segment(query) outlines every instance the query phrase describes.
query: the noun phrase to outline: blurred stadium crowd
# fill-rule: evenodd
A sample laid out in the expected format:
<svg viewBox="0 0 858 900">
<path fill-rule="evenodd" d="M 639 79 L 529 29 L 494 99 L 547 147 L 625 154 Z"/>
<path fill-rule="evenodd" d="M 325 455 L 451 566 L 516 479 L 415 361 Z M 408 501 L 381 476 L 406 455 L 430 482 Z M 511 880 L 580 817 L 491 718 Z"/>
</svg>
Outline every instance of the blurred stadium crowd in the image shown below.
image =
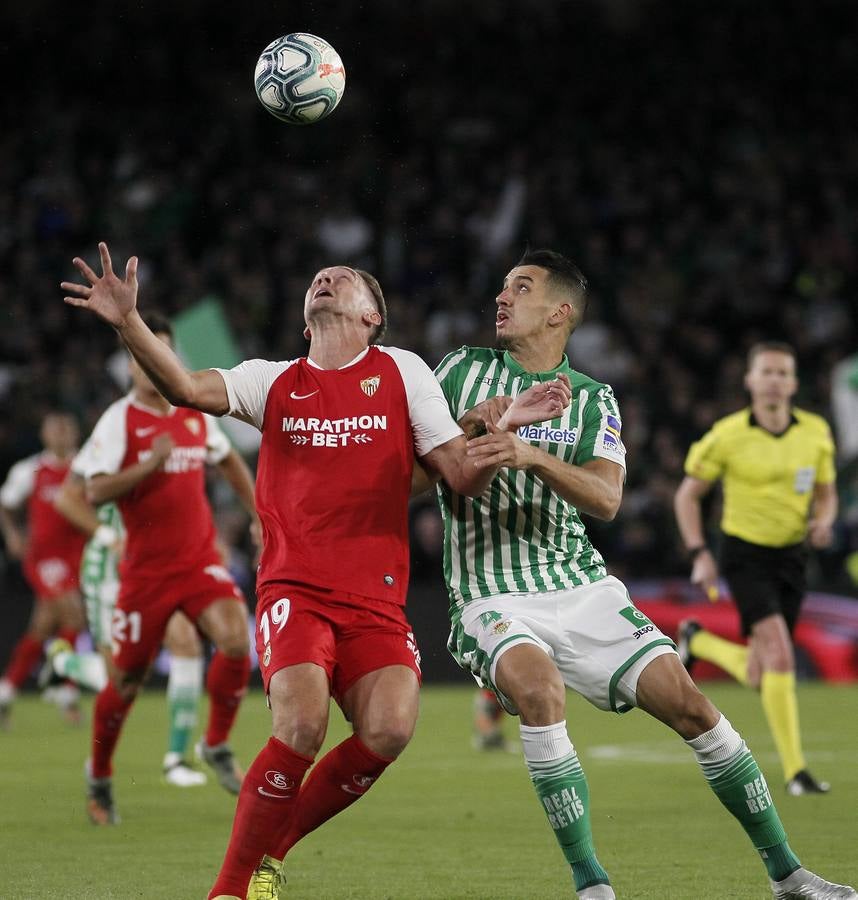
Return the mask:
<svg viewBox="0 0 858 900">
<path fill-rule="evenodd" d="M 141 305 L 175 314 L 212 295 L 220 298 L 244 357 L 290 358 L 303 353 L 302 297 L 315 269 L 336 261 L 373 270 L 384 285 L 392 322 L 387 342 L 416 350 L 432 365 L 456 345 L 492 343 L 495 293 L 526 243 L 560 249 L 577 261 L 592 284 L 588 320 L 569 343 L 572 365 L 612 384 L 622 407 L 629 468 L 625 500 L 616 522 L 594 528 L 595 541 L 623 578 L 687 574 L 670 506 L 688 445 L 718 417 L 743 405 L 744 351 L 759 338 L 787 339 L 798 349 L 801 383 L 799 404 L 832 418 L 832 370 L 854 353 L 858 315 L 858 126 L 852 89 L 857 80 L 852 5 L 847 2 L 698 4 L 527 0 L 516 5 L 431 2 L 294 3 L 285 11 L 187 0 L 120 8 L 96 1 L 72 32 L 38 0 L 4 11 L 6 43 L 53 76 L 22 95 L 4 91 L 5 128 L 0 133 L 0 471 L 37 448 L 37 422 L 49 406 L 74 411 L 86 431 L 120 390 L 104 367 L 117 345 L 111 331 L 63 305 L 58 285 L 78 253 L 94 261 L 96 240 L 107 239 L 117 261 L 134 252 L 141 257 Z M 257 54 L 275 36 L 293 30 L 313 30 L 330 40 L 344 58 L 349 80 L 343 102 L 329 121 L 310 128 L 289 128 L 266 115 L 255 98 L 251 77 Z M 844 508 L 836 546 L 817 566 L 816 581 L 848 590 L 843 560 L 858 547 L 858 500 L 845 457 Z M 429 500 L 414 509 L 416 577 L 438 563 L 438 518 Z M 227 529 L 235 514 L 221 510 Z"/>
</svg>

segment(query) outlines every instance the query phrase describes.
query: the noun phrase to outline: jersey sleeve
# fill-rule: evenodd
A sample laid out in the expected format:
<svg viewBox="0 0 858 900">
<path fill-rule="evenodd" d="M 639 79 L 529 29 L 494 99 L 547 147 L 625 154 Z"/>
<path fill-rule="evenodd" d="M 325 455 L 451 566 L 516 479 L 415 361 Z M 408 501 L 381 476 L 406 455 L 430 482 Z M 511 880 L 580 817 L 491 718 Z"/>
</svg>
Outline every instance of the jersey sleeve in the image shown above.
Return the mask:
<svg viewBox="0 0 858 900">
<path fill-rule="evenodd" d="M 393 357 L 400 371 L 405 387 L 416 455 L 421 458 L 440 445 L 464 433 L 453 418 L 441 386 L 429 366 L 417 354 L 396 348 L 382 348 Z"/>
<path fill-rule="evenodd" d="M 467 357 L 469 348 L 465 345 L 460 348 L 448 354 L 435 369 L 435 376 L 440 385 L 451 415 L 458 421 L 467 410 L 459 410 L 465 367 L 460 365 Z"/>
<path fill-rule="evenodd" d="M 684 468 L 686 475 L 705 481 L 716 481 L 723 476 L 726 465 L 724 453 L 724 441 L 717 428 L 712 428 L 699 440 L 691 445 L 686 458 Z"/>
<path fill-rule="evenodd" d="M 11 467 L 3 484 L 0 488 L 0 504 L 8 509 L 17 509 L 23 505 L 33 492 L 35 485 L 35 476 L 38 463 L 38 454 L 19 461 Z"/>
<path fill-rule="evenodd" d="M 86 473 L 93 451 L 93 441 L 94 433 L 89 436 L 71 462 L 70 469 L 73 474 L 82 478 L 86 478 Z"/>
<path fill-rule="evenodd" d="M 228 438 L 218 424 L 215 418 L 205 413 L 204 417 L 206 428 L 206 463 L 210 465 L 215 465 L 223 461 L 229 454 L 231 450 L 231 445 Z"/>
<path fill-rule="evenodd" d="M 587 402 L 584 410 L 578 437 L 578 448 L 575 455 L 575 461 L 578 465 L 597 459 L 606 459 L 619 465 L 625 470 L 626 464 L 626 451 L 621 436 L 621 420 L 618 405 L 609 385 L 601 385 Z"/>
<path fill-rule="evenodd" d="M 214 368 L 224 379 L 229 403 L 229 414 L 256 427 L 261 431 L 268 393 L 273 383 L 294 361 L 277 362 L 258 359 L 246 361 L 231 369 Z"/>
<path fill-rule="evenodd" d="M 82 474 L 86 479 L 101 474 L 114 474 L 120 471 L 127 450 L 127 401 L 118 401 L 107 409 L 99 420 L 85 446 L 87 451 L 84 456 L 83 449 L 78 455 L 83 457 Z"/>
<path fill-rule="evenodd" d="M 820 449 L 820 459 L 817 468 L 816 479 L 816 483 L 821 484 L 832 484 L 836 479 L 835 452 L 835 446 L 831 430 L 827 423 L 824 423 Z"/>
</svg>

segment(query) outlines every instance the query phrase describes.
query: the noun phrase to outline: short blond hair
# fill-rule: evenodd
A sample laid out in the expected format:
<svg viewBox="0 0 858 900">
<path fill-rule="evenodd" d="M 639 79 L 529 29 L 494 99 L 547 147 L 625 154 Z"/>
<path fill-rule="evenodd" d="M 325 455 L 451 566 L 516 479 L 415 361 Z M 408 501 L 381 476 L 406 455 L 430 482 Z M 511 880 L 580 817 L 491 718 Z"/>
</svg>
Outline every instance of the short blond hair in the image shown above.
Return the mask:
<svg viewBox="0 0 858 900">
<path fill-rule="evenodd" d="M 380 324 L 376 326 L 370 338 L 370 344 L 376 344 L 380 342 L 386 333 L 387 325 L 387 311 L 384 296 L 379 281 L 370 273 L 361 269 L 355 269 L 374 297 L 381 320 Z"/>
</svg>

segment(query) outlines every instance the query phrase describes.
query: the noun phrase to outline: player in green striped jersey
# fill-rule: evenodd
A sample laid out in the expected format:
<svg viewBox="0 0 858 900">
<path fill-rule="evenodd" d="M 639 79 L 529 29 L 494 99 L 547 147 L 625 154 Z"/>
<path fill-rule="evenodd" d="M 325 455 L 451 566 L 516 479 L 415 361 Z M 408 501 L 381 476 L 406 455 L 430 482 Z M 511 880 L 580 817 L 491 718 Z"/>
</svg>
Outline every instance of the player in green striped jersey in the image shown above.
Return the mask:
<svg viewBox="0 0 858 900">
<path fill-rule="evenodd" d="M 616 896 L 595 854 L 590 824 L 588 787 L 565 723 L 565 687 L 571 687 L 601 709 L 623 712 L 637 706 L 674 729 L 690 745 L 712 790 L 741 824 L 762 857 L 776 898 L 858 898 L 853 888 L 830 884 L 804 869 L 789 846 L 762 773 L 739 734 L 692 682 L 669 640 L 632 602 L 623 584 L 606 572 L 604 561 L 589 540 L 579 512 L 610 521 L 616 513 L 622 497 L 625 468 L 620 413 L 611 388 L 571 369 L 563 349 L 586 309 L 586 281 L 574 265 L 556 252 L 529 250 L 508 275 L 496 300 L 498 349 L 463 348 L 448 355 L 435 371 L 451 410 L 470 438 L 468 452 L 478 465 L 502 467 L 487 490 L 475 500 L 454 493 L 442 483 L 438 490 L 445 530 L 444 570 L 451 601 L 450 651 L 461 666 L 494 691 L 508 712 L 519 716 L 522 747 L 532 781 L 570 867 L 579 899 L 610 900 Z M 573 400 L 559 419 L 506 432 L 503 414 L 514 396 L 534 384 L 561 377 L 572 383 Z"/>
<path fill-rule="evenodd" d="M 54 678 L 67 679 L 98 693 L 107 683 L 109 661 L 111 657 L 111 631 L 114 607 L 119 593 L 118 567 L 124 535 L 121 515 L 115 502 L 103 504 L 94 509 L 86 500 L 81 462 L 89 444 L 84 444 L 54 501 L 58 511 L 89 536 L 81 558 L 80 581 L 90 633 L 96 652 L 79 653 L 66 641 L 51 642 L 40 680 L 47 682 Z M 165 634 L 164 643 L 171 655 L 167 689 L 169 728 L 168 747 L 162 764 L 165 783 L 179 787 L 190 787 L 205 784 L 207 777 L 187 762 L 187 753 L 197 721 L 197 712 L 201 695 L 204 665 L 200 641 L 193 625 L 182 613 L 176 613 L 171 619 Z"/>
</svg>

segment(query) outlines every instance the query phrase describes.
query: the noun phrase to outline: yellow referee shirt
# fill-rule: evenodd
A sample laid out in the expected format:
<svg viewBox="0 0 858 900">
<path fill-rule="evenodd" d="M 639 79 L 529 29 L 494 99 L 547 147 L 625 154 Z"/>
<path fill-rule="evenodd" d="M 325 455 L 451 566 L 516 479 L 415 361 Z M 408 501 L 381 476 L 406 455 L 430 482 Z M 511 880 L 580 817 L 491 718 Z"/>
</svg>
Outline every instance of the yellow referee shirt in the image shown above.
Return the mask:
<svg viewBox="0 0 858 900">
<path fill-rule="evenodd" d="M 720 420 L 689 450 L 685 464 L 686 475 L 706 481 L 723 480 L 723 511 L 721 526 L 724 533 L 752 543 L 769 547 L 784 547 L 802 542 L 806 534 L 809 509 L 815 484 L 829 484 L 835 480 L 834 443 L 828 423 L 818 415 L 793 408 L 790 426 L 781 435 L 774 435 L 757 424 L 750 409 L 746 408 Z"/>
</svg>

